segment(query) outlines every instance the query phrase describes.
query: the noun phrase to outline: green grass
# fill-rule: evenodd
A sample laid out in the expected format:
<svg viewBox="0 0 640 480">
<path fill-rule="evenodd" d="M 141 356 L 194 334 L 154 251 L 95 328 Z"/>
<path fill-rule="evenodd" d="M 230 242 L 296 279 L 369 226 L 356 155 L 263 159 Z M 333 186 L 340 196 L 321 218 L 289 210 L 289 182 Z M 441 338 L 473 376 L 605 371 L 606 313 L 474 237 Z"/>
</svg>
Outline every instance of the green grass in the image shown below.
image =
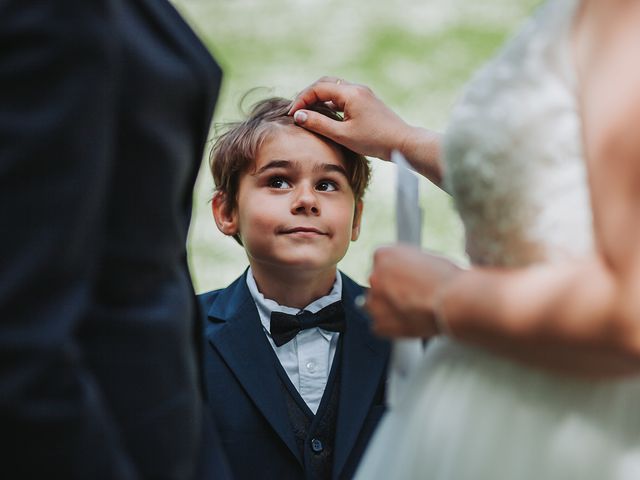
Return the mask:
<svg viewBox="0 0 640 480">
<path fill-rule="evenodd" d="M 215 117 L 216 123 L 239 119 L 238 103 L 245 92 L 257 86 L 268 87 L 261 94 L 291 96 L 321 75 L 332 75 L 367 84 L 398 113 L 411 123 L 441 130 L 445 128 L 448 114 L 464 84 L 476 69 L 491 56 L 540 1 L 536 0 L 485 0 L 481 2 L 466 0 L 401 0 L 375 3 L 367 0 L 173 0 L 175 4 L 197 31 L 224 69 L 225 78 Z M 242 247 L 218 233 L 211 218 L 209 202 L 213 187 L 204 161 L 194 196 L 194 212 L 189 241 L 189 259 L 197 291 L 223 287 L 243 271 L 247 263 Z M 372 253 L 376 247 L 394 241 L 394 175 L 392 166 L 374 160 L 374 178 L 365 199 L 362 237 L 353 246 L 339 267 L 361 282 L 366 283 Z M 464 261 L 463 232 L 449 197 L 423 181 L 421 199 L 424 212 L 423 246 Z"/>
</svg>

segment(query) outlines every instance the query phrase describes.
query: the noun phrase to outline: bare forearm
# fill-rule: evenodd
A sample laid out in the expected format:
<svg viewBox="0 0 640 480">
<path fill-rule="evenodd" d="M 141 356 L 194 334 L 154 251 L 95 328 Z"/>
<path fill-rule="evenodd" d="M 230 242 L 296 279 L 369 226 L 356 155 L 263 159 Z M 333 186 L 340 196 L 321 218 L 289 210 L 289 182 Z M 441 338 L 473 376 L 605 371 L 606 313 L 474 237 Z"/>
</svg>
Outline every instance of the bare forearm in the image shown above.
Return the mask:
<svg viewBox="0 0 640 480">
<path fill-rule="evenodd" d="M 418 172 L 437 186 L 443 188 L 442 182 L 443 178 L 443 168 L 441 158 L 441 134 L 419 127 L 408 127 L 406 136 L 399 148 L 401 152 Z"/>
<path fill-rule="evenodd" d="M 611 376 L 640 372 L 640 349 L 638 345 L 637 325 L 623 311 L 624 299 L 619 298 L 617 280 L 597 258 L 558 265 L 549 265 L 517 271 L 506 271 L 487 269 L 474 269 L 460 275 L 443 293 L 441 305 L 442 314 L 456 337 L 463 341 L 484 346 L 520 361 L 556 371 L 593 376 Z"/>
</svg>

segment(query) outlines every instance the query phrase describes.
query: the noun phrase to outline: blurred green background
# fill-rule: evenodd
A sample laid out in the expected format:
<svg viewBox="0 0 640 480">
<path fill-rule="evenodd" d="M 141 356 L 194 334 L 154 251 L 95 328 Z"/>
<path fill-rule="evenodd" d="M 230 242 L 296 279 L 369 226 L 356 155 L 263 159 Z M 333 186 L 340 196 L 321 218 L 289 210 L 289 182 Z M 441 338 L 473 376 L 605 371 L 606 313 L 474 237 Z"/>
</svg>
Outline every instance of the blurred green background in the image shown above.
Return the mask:
<svg viewBox="0 0 640 480">
<path fill-rule="evenodd" d="M 216 124 L 240 119 L 239 103 L 243 95 L 253 87 L 265 87 L 252 95 L 253 101 L 272 94 L 290 97 L 320 76 L 331 75 L 368 85 L 390 106 L 410 123 L 444 131 L 449 112 L 471 74 L 488 59 L 542 0 L 402 0 L 383 2 L 366 0 L 173 0 L 174 4 L 201 37 L 223 68 L 225 77 L 214 120 L 213 137 Z M 211 216 L 209 200 L 214 189 L 205 159 L 201 169 L 194 196 L 194 211 L 189 238 L 189 260 L 197 292 L 224 287 L 244 270 L 248 262 L 241 247 L 218 232 Z M 341 263 L 340 268 L 359 282 L 366 284 L 372 254 L 377 246 L 394 242 L 394 166 L 373 159 L 373 180 L 366 195 L 362 234 Z M 424 180 L 421 184 L 421 202 L 424 213 L 423 246 L 464 261 L 462 228 L 448 197 Z"/>
</svg>

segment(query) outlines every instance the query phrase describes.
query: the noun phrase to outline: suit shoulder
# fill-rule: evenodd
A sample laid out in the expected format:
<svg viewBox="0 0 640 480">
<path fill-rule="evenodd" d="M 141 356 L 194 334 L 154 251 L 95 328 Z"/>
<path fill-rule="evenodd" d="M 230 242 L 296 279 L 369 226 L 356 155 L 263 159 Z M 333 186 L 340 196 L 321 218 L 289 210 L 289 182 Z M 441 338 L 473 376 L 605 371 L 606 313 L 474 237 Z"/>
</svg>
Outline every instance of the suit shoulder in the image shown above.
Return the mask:
<svg viewBox="0 0 640 480">
<path fill-rule="evenodd" d="M 197 295 L 201 308 L 207 313 L 219 297 L 232 296 L 241 289 L 246 288 L 246 279 L 245 281 L 246 272 L 237 278 L 230 284 L 224 288 L 214 290 Z"/>
<path fill-rule="evenodd" d="M 198 300 L 202 308 L 206 310 L 211 307 L 211 306 L 218 296 L 225 289 L 217 289 L 197 295 Z"/>
</svg>

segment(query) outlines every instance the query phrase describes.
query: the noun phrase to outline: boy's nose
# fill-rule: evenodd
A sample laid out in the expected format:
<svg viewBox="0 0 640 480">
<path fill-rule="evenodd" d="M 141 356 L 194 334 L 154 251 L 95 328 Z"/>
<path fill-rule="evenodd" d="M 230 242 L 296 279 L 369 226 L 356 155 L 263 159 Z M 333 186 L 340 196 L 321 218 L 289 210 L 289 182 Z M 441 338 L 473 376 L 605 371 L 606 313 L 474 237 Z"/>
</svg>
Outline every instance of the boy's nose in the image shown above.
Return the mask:
<svg viewBox="0 0 640 480">
<path fill-rule="evenodd" d="M 318 200 L 314 189 L 312 188 L 302 186 L 295 197 L 293 202 L 291 210 L 293 214 L 305 214 L 318 215 L 320 212 Z"/>
</svg>

